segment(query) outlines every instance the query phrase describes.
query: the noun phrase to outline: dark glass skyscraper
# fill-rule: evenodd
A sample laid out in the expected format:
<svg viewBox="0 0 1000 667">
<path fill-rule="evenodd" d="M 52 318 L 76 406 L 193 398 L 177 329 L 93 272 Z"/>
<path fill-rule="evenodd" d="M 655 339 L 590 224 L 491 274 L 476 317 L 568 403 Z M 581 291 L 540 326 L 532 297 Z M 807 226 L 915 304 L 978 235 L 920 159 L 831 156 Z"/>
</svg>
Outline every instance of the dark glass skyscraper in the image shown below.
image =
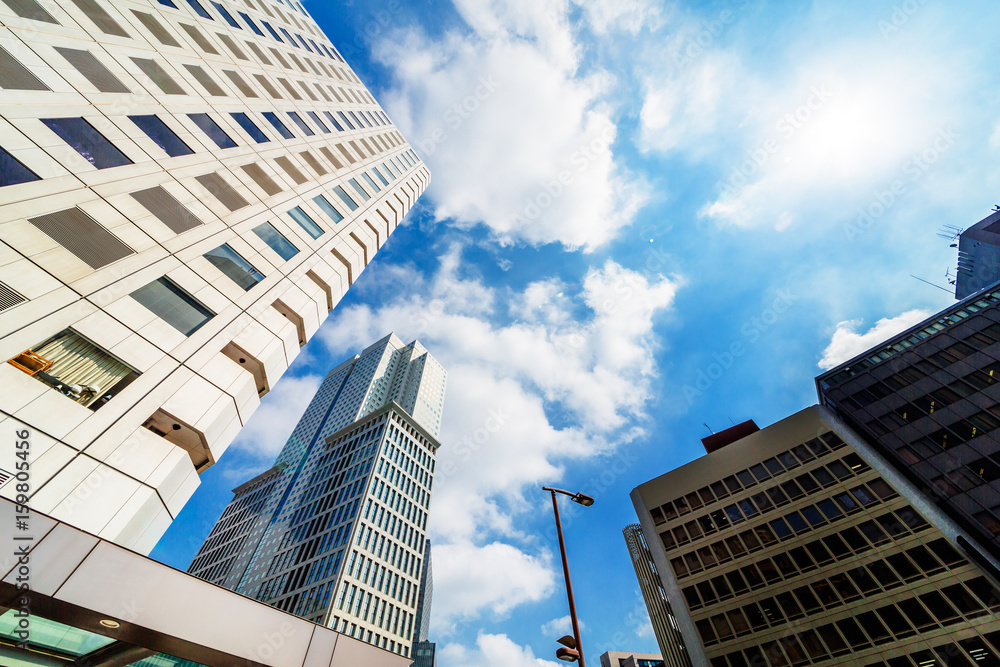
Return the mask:
<svg viewBox="0 0 1000 667">
<path fill-rule="evenodd" d="M 858 433 L 929 495 L 963 528 L 974 535 L 995 559 L 1000 559 L 1000 397 L 1000 286 L 994 285 L 959 302 L 884 343 L 818 376 L 816 383 L 821 403 L 834 409 Z M 970 545 L 963 545 L 974 559 L 978 551 Z M 987 564 L 987 568 L 996 578 L 1000 573 Z"/>
<path fill-rule="evenodd" d="M 425 576 L 426 522 L 430 500 L 446 376 L 445 371 L 418 341 L 405 345 L 391 334 L 329 372 L 271 468 L 240 486 L 188 569 L 195 575 L 398 654 L 409 657 L 420 617 L 421 578 Z"/>
</svg>

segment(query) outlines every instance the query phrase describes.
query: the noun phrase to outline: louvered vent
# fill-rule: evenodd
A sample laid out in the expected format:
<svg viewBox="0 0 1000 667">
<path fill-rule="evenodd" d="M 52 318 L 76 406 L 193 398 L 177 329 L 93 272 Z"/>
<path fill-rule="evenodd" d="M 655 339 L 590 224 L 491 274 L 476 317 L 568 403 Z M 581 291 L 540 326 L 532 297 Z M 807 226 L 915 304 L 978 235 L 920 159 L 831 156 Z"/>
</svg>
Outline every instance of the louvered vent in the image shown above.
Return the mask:
<svg viewBox="0 0 1000 667">
<path fill-rule="evenodd" d="M 96 24 L 104 33 L 124 37 L 131 37 L 100 5 L 96 0 L 71 0 L 75 6 Z"/>
<path fill-rule="evenodd" d="M 95 270 L 135 253 L 113 234 L 80 209 L 75 207 L 30 219 L 30 223 Z"/>
<path fill-rule="evenodd" d="M 199 66 L 195 65 L 185 64 L 184 66 L 188 71 L 206 90 L 212 96 L 226 96 L 226 94 L 218 84 Z"/>
<path fill-rule="evenodd" d="M 155 61 L 151 59 L 132 57 L 132 61 L 166 94 L 186 94 L 184 89 Z"/>
<path fill-rule="evenodd" d="M 151 213 L 176 233 L 182 233 L 203 224 L 200 220 L 167 191 L 159 186 L 146 189 L 129 194 Z"/>
<path fill-rule="evenodd" d="M 36 20 L 59 25 L 58 21 L 49 14 L 41 5 L 34 0 L 2 0 L 6 5 L 21 18 Z"/>
<path fill-rule="evenodd" d="M 196 177 L 197 180 L 225 206 L 231 211 L 235 211 L 240 209 L 249 205 L 249 202 L 245 199 L 217 173 L 211 173 Z"/>
<path fill-rule="evenodd" d="M 306 178 L 302 173 L 287 157 L 282 156 L 274 159 L 289 175 L 297 184 L 304 184 L 307 180 Z"/>
<path fill-rule="evenodd" d="M 89 51 L 58 47 L 54 48 L 100 92 L 115 93 L 131 93 L 129 89 Z"/>
<path fill-rule="evenodd" d="M 164 28 L 162 24 L 158 21 L 150 14 L 133 10 L 131 11 L 147 29 L 162 43 L 169 46 L 180 47 L 180 45 L 174 37 Z"/>
<path fill-rule="evenodd" d="M 13 290 L 3 283 L 0 283 L 0 311 L 8 309 L 27 301 L 27 299 Z"/>
<path fill-rule="evenodd" d="M 311 153 L 307 151 L 300 152 L 300 155 L 319 175 L 324 175 L 328 172 Z"/>
<path fill-rule="evenodd" d="M 271 196 L 281 192 L 282 190 L 268 174 L 258 165 L 254 163 L 245 165 L 241 167 L 253 181 L 265 191 L 267 195 Z"/>
<path fill-rule="evenodd" d="M 26 90 L 50 90 L 48 86 L 44 83 L 7 51 L 0 46 L 0 87 L 5 89 Z"/>
</svg>

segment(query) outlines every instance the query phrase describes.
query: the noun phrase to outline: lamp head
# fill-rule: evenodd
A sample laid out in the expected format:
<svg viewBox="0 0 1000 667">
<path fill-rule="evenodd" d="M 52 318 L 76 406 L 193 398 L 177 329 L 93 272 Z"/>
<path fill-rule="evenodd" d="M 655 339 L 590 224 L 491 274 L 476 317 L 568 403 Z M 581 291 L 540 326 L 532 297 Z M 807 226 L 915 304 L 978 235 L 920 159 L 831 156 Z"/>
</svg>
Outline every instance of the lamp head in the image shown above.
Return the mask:
<svg viewBox="0 0 1000 667">
<path fill-rule="evenodd" d="M 573 501 L 586 507 L 592 506 L 595 502 L 593 498 L 587 495 L 580 493 L 578 493 L 571 497 Z"/>
<path fill-rule="evenodd" d="M 576 641 L 574 637 L 570 635 L 565 635 L 557 640 L 557 644 L 558 643 L 568 648 L 572 649 L 576 649 L 577 647 Z"/>
<path fill-rule="evenodd" d="M 576 662 L 579 658 L 579 653 L 576 649 L 572 649 L 563 647 L 556 650 L 556 657 L 560 660 L 567 662 Z"/>
</svg>

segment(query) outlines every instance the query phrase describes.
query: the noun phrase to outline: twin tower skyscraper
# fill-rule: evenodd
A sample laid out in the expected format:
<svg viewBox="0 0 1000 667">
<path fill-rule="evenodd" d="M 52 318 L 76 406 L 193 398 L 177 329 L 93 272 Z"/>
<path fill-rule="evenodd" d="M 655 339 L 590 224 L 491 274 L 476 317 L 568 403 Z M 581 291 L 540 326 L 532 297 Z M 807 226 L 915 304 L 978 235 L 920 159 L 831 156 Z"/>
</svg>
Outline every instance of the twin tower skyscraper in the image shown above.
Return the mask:
<svg viewBox="0 0 1000 667">
<path fill-rule="evenodd" d="M 194 575 L 403 656 L 413 655 L 413 643 L 425 639 L 430 601 L 430 550 L 426 529 L 447 373 L 418 341 L 406 345 L 392 333 L 329 372 L 271 468 L 239 487 L 188 569 Z"/>
</svg>

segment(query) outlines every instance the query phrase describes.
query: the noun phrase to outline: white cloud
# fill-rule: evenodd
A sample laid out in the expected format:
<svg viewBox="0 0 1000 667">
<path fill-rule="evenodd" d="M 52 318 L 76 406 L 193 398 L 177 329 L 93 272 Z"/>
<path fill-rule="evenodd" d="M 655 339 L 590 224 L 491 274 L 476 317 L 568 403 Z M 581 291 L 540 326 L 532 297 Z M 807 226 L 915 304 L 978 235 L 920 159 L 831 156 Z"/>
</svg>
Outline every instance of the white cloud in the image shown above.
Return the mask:
<svg viewBox="0 0 1000 667">
<path fill-rule="evenodd" d="M 283 446 L 317 390 L 323 378 L 315 375 L 307 375 L 300 377 L 282 377 L 262 400 L 260 405 L 242 430 L 234 445 L 241 452 L 263 460 L 274 458 Z"/>
<path fill-rule="evenodd" d="M 450 626 L 457 622 L 476 617 L 484 608 L 495 616 L 502 617 L 519 604 L 545 599 L 554 590 L 555 578 L 550 555 L 546 552 L 537 557 L 528 555 L 508 544 L 493 542 L 479 547 L 468 542 L 433 544 L 434 581 L 435 631 L 447 633 L 454 631 Z"/>
<path fill-rule="evenodd" d="M 540 629 L 542 635 L 546 637 L 550 637 L 557 639 L 565 635 L 572 635 L 572 621 L 570 615 L 566 615 L 551 620 L 543 624 Z M 581 631 L 585 630 L 585 624 L 578 619 L 578 623 Z"/>
<path fill-rule="evenodd" d="M 639 150 L 681 154 L 689 160 L 709 162 L 720 171 L 715 195 L 704 204 L 699 215 L 725 225 L 786 229 L 793 219 L 831 219 L 830 210 L 853 211 L 899 179 L 910 189 L 923 173 L 907 168 L 907 161 L 932 148 L 944 153 L 938 133 L 961 127 L 965 132 L 976 120 L 959 114 L 960 100 L 973 93 L 976 76 L 955 76 L 955 71 L 978 71 L 972 55 L 961 54 L 962 64 L 941 56 L 956 50 L 932 11 L 922 14 L 907 25 L 905 33 L 886 40 L 859 41 L 849 28 L 838 32 L 834 18 L 821 16 L 822 7 L 814 6 L 811 21 L 824 22 L 823 31 L 835 37 L 818 41 L 808 36 L 817 26 L 805 20 L 792 38 L 767 48 L 771 55 L 761 59 L 744 44 L 747 25 L 755 20 L 744 10 L 736 6 L 711 15 L 678 17 L 666 26 L 662 38 L 644 52 L 639 70 L 644 89 L 638 145 Z M 850 21 L 865 20 L 856 11 Z"/>
<path fill-rule="evenodd" d="M 914 309 L 903 313 L 893 318 L 884 318 L 877 321 L 875 326 L 860 335 L 855 331 L 861 324 L 860 320 L 845 321 L 838 323 L 830 342 L 817 366 L 826 370 L 854 357 L 899 333 L 917 324 L 931 315 L 931 310 Z"/>
<path fill-rule="evenodd" d="M 644 0 L 574 0 L 582 9 L 590 26 L 596 34 L 602 35 L 612 30 L 622 30 L 634 35 L 644 28 L 651 30 L 657 30 L 664 22 L 664 8 L 661 3 Z"/>
<path fill-rule="evenodd" d="M 336 357 L 364 346 L 393 330 L 406 341 L 418 337 L 449 372 L 429 528 L 434 542 L 436 566 L 444 553 L 457 571 L 435 578 L 434 628 L 447 630 L 459 620 L 485 613 L 502 615 L 518 604 L 537 600 L 549 593 L 554 572 L 548 556 L 514 527 L 514 518 L 537 507 L 537 490 L 533 489 L 530 503 L 524 495 L 528 489 L 560 480 L 564 463 L 608 451 L 635 435 L 636 423 L 642 419 L 655 374 L 653 322 L 656 315 L 671 307 L 679 280 L 660 277 L 649 279 L 609 261 L 588 271 L 581 285 L 571 288 L 550 280 L 532 284 L 520 292 L 501 291 L 460 276 L 461 248 L 453 247 L 442 257 L 438 273 L 426 280 L 415 278 L 406 294 L 383 303 L 378 309 L 360 305 L 338 311 L 336 319 L 320 332 Z M 515 572 L 527 586 L 497 574 L 506 568 Z M 477 561 L 496 563 L 502 555 L 504 567 L 482 567 Z"/>
<path fill-rule="evenodd" d="M 445 667 L 558 667 L 559 663 L 536 658 L 530 647 L 522 647 L 503 634 L 489 634 L 480 632 L 477 638 L 475 650 L 458 644 L 450 644 L 443 647 L 437 655 Z"/>
<path fill-rule="evenodd" d="M 648 196 L 645 184 L 619 166 L 610 149 L 618 134 L 609 109 L 601 103 L 612 79 L 601 70 L 584 76 L 579 73 L 581 50 L 574 41 L 564 2 L 541 3 L 525 0 L 509 3 L 462 0 L 455 5 L 472 30 L 448 32 L 436 39 L 416 30 L 394 33 L 376 45 L 374 56 L 393 71 L 398 84 L 382 97 L 397 124 L 427 162 L 433 174 L 434 186 L 429 192 L 437 216 L 466 229 L 484 223 L 502 243 L 541 244 L 556 242 L 572 249 L 592 250 L 612 239 L 632 218 Z"/>
</svg>

